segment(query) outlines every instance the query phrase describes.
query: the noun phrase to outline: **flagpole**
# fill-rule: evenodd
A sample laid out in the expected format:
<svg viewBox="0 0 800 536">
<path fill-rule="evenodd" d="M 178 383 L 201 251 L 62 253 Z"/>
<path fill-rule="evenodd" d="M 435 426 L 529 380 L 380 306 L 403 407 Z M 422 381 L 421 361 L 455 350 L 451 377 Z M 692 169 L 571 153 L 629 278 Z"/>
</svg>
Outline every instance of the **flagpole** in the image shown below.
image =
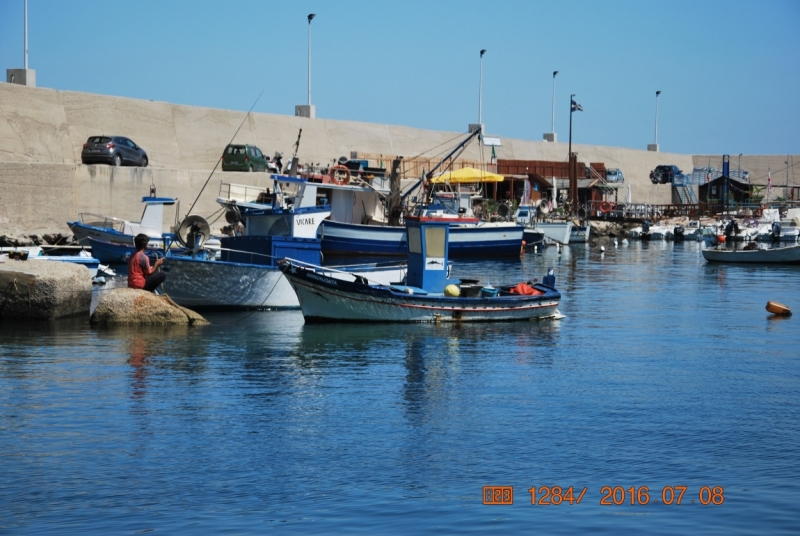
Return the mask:
<svg viewBox="0 0 800 536">
<path fill-rule="evenodd" d="M 570 94 L 570 115 L 569 138 L 568 172 L 569 178 L 570 198 L 573 199 L 577 198 L 577 193 L 572 190 L 577 187 L 573 183 L 574 175 L 572 149 L 572 116 L 574 107 L 573 104 L 575 94 Z M 578 183 L 576 179 L 574 183 Z"/>
</svg>

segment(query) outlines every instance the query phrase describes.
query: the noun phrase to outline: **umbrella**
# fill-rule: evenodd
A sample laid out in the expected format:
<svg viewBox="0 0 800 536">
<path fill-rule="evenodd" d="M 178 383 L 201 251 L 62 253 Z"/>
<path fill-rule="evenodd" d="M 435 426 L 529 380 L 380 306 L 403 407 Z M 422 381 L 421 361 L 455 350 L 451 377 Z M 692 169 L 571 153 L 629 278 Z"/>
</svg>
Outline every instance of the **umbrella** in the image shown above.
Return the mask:
<svg viewBox="0 0 800 536">
<path fill-rule="evenodd" d="M 430 183 L 444 183 L 442 182 L 459 183 L 490 182 L 502 182 L 505 176 L 473 168 L 466 167 L 461 169 L 441 174 L 432 178 Z"/>
</svg>

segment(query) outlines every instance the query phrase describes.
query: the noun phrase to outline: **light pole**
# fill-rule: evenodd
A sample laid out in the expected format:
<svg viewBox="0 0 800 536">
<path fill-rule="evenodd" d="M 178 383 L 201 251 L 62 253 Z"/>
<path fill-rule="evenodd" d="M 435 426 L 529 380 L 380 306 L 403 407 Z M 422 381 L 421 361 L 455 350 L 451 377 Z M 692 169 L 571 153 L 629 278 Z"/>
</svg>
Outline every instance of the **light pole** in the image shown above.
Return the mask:
<svg viewBox="0 0 800 536">
<path fill-rule="evenodd" d="M 311 103 L 311 22 L 315 16 L 315 14 L 309 14 L 307 18 L 308 20 L 308 101 L 307 103 L 310 107 Z"/>
<path fill-rule="evenodd" d="M 482 126 L 482 59 L 487 50 L 482 48 L 480 51 L 480 57 L 479 61 L 480 65 L 479 88 L 479 120 L 478 124 Z"/>
<path fill-rule="evenodd" d="M 555 133 L 554 125 L 554 121 L 555 99 L 555 83 L 556 75 L 560 72 L 558 71 L 554 71 L 553 74 L 553 82 L 552 105 L 552 114 L 551 129 L 551 133 Z"/>
<path fill-rule="evenodd" d="M 657 147 L 658 144 L 658 139 L 657 135 L 658 131 L 658 97 L 662 91 L 658 90 L 660 91 L 656 91 L 656 105 L 655 126 L 655 138 L 654 142 Z"/>
<path fill-rule="evenodd" d="M 24 69 L 28 70 L 28 37 L 27 33 L 28 23 L 28 8 L 27 10 L 28 5 L 27 0 L 25 0 L 24 5 Z"/>
<path fill-rule="evenodd" d="M 662 93 L 659 89 L 656 93 L 656 107 L 655 124 L 655 128 L 654 143 L 647 146 L 648 151 L 652 151 L 657 152 L 659 151 L 658 138 L 658 96 Z"/>
</svg>

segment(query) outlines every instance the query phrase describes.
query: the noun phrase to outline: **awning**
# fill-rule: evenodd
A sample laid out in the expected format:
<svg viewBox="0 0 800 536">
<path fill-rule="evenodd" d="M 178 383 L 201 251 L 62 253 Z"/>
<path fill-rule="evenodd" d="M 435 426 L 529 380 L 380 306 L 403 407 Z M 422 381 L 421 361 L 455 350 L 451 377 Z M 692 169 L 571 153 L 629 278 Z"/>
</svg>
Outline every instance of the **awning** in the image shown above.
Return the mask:
<svg viewBox="0 0 800 536">
<path fill-rule="evenodd" d="M 467 167 L 461 169 L 441 174 L 432 178 L 430 182 L 435 184 L 447 182 L 454 183 L 494 182 L 503 182 L 505 176 L 473 168 Z"/>
</svg>

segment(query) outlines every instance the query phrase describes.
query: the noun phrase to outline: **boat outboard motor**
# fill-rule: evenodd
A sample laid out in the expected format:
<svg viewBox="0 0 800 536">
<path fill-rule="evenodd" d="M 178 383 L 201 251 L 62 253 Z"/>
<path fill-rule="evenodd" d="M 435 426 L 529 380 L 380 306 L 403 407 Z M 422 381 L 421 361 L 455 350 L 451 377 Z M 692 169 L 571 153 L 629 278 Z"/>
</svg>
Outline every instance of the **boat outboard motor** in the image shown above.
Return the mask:
<svg viewBox="0 0 800 536">
<path fill-rule="evenodd" d="M 779 242 L 781 234 L 781 223 L 778 221 L 773 221 L 771 229 L 771 238 L 773 242 Z"/>
<path fill-rule="evenodd" d="M 684 233 L 685 231 L 683 226 L 678 225 L 674 227 L 673 233 L 674 241 L 677 242 L 683 242 L 684 240 Z"/>
</svg>

